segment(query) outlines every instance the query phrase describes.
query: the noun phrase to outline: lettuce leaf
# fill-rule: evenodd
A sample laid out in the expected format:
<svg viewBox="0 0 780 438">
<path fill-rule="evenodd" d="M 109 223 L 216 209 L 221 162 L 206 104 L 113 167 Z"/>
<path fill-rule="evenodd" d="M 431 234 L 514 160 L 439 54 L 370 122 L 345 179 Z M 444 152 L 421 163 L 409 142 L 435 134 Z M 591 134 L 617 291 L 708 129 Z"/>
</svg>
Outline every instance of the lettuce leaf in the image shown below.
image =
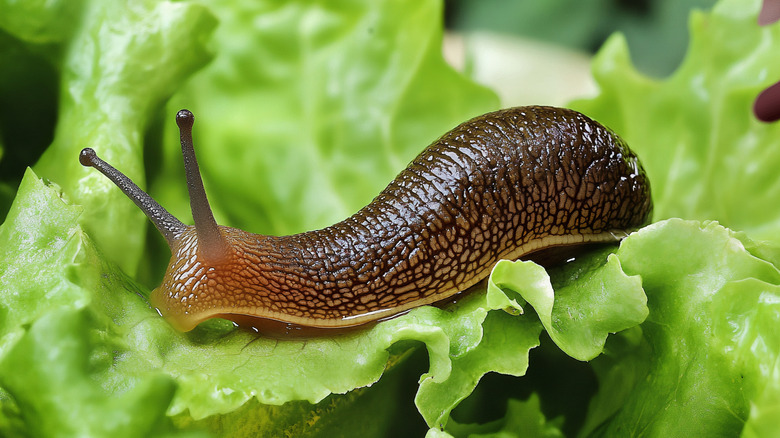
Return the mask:
<svg viewBox="0 0 780 438">
<path fill-rule="evenodd" d="M 6 222 L 0 228 L 0 291 L 0 304 L 2 327 L 0 370 L 0 384 L 3 388 L 3 434 L 9 436 L 157 436 L 174 432 L 164 413 L 176 388 L 171 378 L 160 374 L 138 378 L 111 373 L 112 364 L 122 353 L 110 315 L 103 306 L 97 305 L 93 292 L 105 269 L 100 257 L 76 222 L 83 209 L 65 204 L 55 187 L 47 187 L 28 169 Z M 137 295 L 118 295 L 110 305 L 117 311 L 125 301 L 137 301 Z M 115 285 L 128 283 L 121 277 L 109 282 Z"/>
<path fill-rule="evenodd" d="M 638 276 L 628 277 L 624 273 L 617 258 L 611 255 L 602 267 L 596 269 L 590 266 L 575 274 L 571 265 L 566 267 L 566 272 L 555 272 L 563 279 L 577 278 L 577 281 L 558 285 L 555 290 L 545 269 L 530 261 L 500 261 L 493 270 L 488 288 L 502 287 L 516 291 L 533 307 L 551 338 L 568 355 L 579 360 L 591 360 L 600 354 L 608 334 L 618 332 L 635 326 L 645 320 L 648 313 L 645 294 Z M 586 259 L 588 263 L 598 259 L 592 256 Z M 534 287 L 524 286 L 532 283 Z"/>
<path fill-rule="evenodd" d="M 110 162 L 121 162 L 123 171 L 143 186 L 142 150 L 144 134 L 156 107 L 167 100 L 185 78 L 208 61 L 209 56 L 205 49 L 205 41 L 215 24 L 214 18 L 204 7 L 191 3 L 144 0 L 111 2 L 10 2 L 4 6 L 3 14 L 39 17 L 41 24 L 31 19 L 13 22 L 16 35 L 37 42 L 38 27 L 51 29 L 69 24 L 68 31 L 57 31 L 60 45 L 56 61 L 61 72 L 57 127 L 54 140 L 35 166 L 36 172 L 58 182 L 73 199 L 85 207 L 81 222 L 108 257 L 118 263 L 127 273 L 134 274 L 141 258 L 146 220 L 134 205 L 106 179 L 82 167 L 75 158 L 83 147 L 94 147 Z M 70 16 L 79 17 L 69 23 Z"/>
<path fill-rule="evenodd" d="M 693 13 L 690 21 L 691 43 L 683 65 L 668 79 L 660 82 L 641 75 L 631 66 L 626 45 L 620 36 L 613 37 L 595 58 L 593 70 L 602 92 L 593 100 L 576 102 L 572 105 L 616 129 L 639 154 L 653 184 L 656 219 L 675 217 L 716 220 L 768 242 L 751 241 L 742 234 L 733 234 L 710 222 L 699 227 L 687 222 L 688 232 L 671 232 L 671 223 L 655 224 L 638 235 L 668 234 L 651 245 L 633 237 L 626 240 L 617 254 L 627 273 L 641 276 L 651 310 L 647 321 L 627 339 L 617 338 L 593 364 L 599 376 L 601 390 L 593 399 L 583 436 L 640 433 L 658 436 L 693 434 L 714 435 L 772 436 L 780 425 L 774 415 L 778 406 L 776 333 L 778 325 L 777 251 L 780 246 L 780 182 L 774 169 L 780 165 L 779 125 L 760 124 L 751 115 L 751 104 L 758 92 L 780 75 L 780 64 L 771 51 L 780 36 L 778 26 L 760 28 L 754 23 L 760 2 L 720 1 L 711 14 Z"/>
<path fill-rule="evenodd" d="M 752 401 L 776 391 L 772 388 L 780 353 L 776 330 L 780 321 L 780 269 L 748 252 L 738 236 L 714 222 L 702 224 L 690 221 L 670 220 L 653 224 L 626 239 L 616 254 L 620 258 L 627 273 L 641 276 L 651 312 L 642 327 L 642 336 L 636 343 L 625 345 L 593 363 L 604 389 L 594 398 L 585 431 L 593 431 L 595 436 L 612 436 L 623 433 L 653 436 L 680 436 L 686 433 L 728 436 L 738 436 L 749 416 Z M 634 372 L 626 379 L 626 365 L 631 363 Z M 620 392 L 612 391 L 618 384 L 628 388 Z M 677 242 L 673 247 L 665 242 Z"/>
<path fill-rule="evenodd" d="M 467 436 L 473 438 L 513 438 L 517 437 L 532 438 L 557 438 L 565 436 L 560 429 L 564 418 L 558 418 L 548 421 L 541 409 L 541 403 L 538 394 L 532 393 L 527 400 L 509 400 L 506 407 L 507 413 L 504 419 L 498 421 L 493 424 L 453 424 L 452 431 L 455 436 Z M 427 436 L 428 438 L 437 437 L 448 437 L 452 435 L 434 429 Z"/>
<path fill-rule="evenodd" d="M 619 37 L 613 38 L 595 60 L 594 72 L 603 90 L 597 98 L 573 104 L 624 135 L 643 159 L 653 182 L 657 218 L 717 219 L 746 233 L 735 233 L 714 222 L 663 220 L 629 236 L 618 248 L 595 251 L 548 272 L 531 263 L 500 262 L 485 290 L 473 293 L 444 308 L 424 307 L 364 331 L 317 339 L 275 340 L 240 331 L 224 321 L 211 321 L 186 334 L 175 332 L 145 301 L 169 254 L 156 240 L 144 241 L 141 214 L 100 176 L 77 165 L 77 150 L 92 145 L 140 182 L 142 146 L 163 147 L 162 155 L 148 154 L 145 164 L 154 192 L 169 209 L 186 220 L 188 211 L 172 119 L 157 117 L 187 106 L 198 115 L 195 135 L 209 194 L 220 222 L 274 235 L 325 226 L 362 206 L 427 143 L 462 120 L 496 106 L 496 96 L 453 72 L 440 58 L 440 2 L 275 2 L 84 2 L 1 2 L 0 17 L 23 17 L 0 22 L 6 32 L 28 45 L 50 43 L 43 56 L 61 71 L 61 96 L 56 138 L 34 170 L 60 186 L 48 184 L 28 170 L 0 231 L 0 434 L 15 436 L 163 436 L 208 433 L 221 436 L 378 436 L 389 433 L 405 434 L 412 397 L 398 389 L 407 374 L 421 372 L 410 358 L 422 349 L 428 361 L 413 398 L 430 436 L 559 436 L 565 431 L 594 436 L 629 433 L 763 436 L 778 429 L 778 344 L 780 264 L 776 126 L 758 125 L 748 113 L 751 97 L 780 74 L 769 49 L 779 30 L 754 26 L 757 1 L 750 10 L 734 0 L 723 0 L 711 14 L 694 13 L 690 53 L 680 70 L 664 82 L 637 74 Z M 590 360 L 599 382 L 582 426 L 553 413 L 567 401 L 542 390 L 529 398 L 509 391 L 506 412 L 492 412 L 495 421 L 476 425 L 458 408 L 489 372 L 521 377 L 527 373 L 543 330 L 573 360 Z M 209 58 L 205 43 L 215 25 L 214 60 L 188 82 L 182 82 Z M 141 263 L 143 285 L 130 278 Z"/>
<path fill-rule="evenodd" d="M 307 347 L 306 342 L 280 343 L 228 328 L 232 338 L 225 340 L 225 333 L 203 334 L 193 342 L 188 336 L 174 331 L 152 311 L 142 297 L 150 291 L 136 284 L 114 265 L 107 262 L 77 222 L 84 209 L 64 203 L 59 188 L 45 185 L 28 170 L 6 222 L 0 228 L 0 312 L 2 327 L 0 370 L 2 413 L 0 431 L 5 436 L 167 436 L 183 431 L 222 427 L 212 419 L 203 424 L 193 425 L 192 417 L 204 409 L 231 411 L 249 399 L 247 386 L 257 392 L 258 397 L 272 398 L 274 386 L 260 387 L 287 371 L 291 372 L 276 387 L 288 388 L 295 377 L 300 381 L 308 369 L 316 373 L 310 380 L 339 381 L 365 378 L 366 373 L 354 375 L 337 373 L 335 369 L 317 370 L 324 344 L 338 345 L 339 339 L 327 339 Z M 354 417 L 353 432 L 374 435 L 389 423 L 376 415 L 360 416 L 368 406 L 369 413 L 382 412 L 388 400 L 364 389 L 315 407 L 308 403 L 288 404 L 281 408 L 253 404 L 251 412 L 244 411 L 229 431 L 251 435 L 257 432 L 275 433 L 283 425 L 297 435 L 329 436 L 340 429 L 337 419 Z M 171 418 L 178 406 L 172 401 L 175 394 L 185 404 L 195 391 L 199 403 L 190 414 Z M 391 369 L 386 350 L 371 352 L 378 357 L 369 364 L 353 364 L 357 369 Z M 320 386 L 292 389 L 294 394 L 316 393 L 321 399 L 329 393 Z M 270 373 L 262 365 L 273 353 L 279 368 Z M 400 362 L 404 353 L 402 349 L 391 361 Z M 352 349 L 343 354 L 353 359 L 358 353 Z M 392 395 L 392 390 L 379 392 L 384 396 Z"/>
</svg>

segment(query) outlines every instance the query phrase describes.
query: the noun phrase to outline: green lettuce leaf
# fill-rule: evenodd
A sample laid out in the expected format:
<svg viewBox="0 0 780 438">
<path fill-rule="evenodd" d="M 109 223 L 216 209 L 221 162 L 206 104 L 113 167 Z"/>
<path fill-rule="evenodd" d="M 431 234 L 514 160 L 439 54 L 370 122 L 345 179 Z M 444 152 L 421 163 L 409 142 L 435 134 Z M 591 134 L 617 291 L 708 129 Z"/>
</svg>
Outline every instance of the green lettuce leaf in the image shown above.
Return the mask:
<svg viewBox="0 0 780 438">
<path fill-rule="evenodd" d="M 639 276 L 629 277 L 624 274 L 617 258 L 611 255 L 600 269 L 587 266 L 576 273 L 572 266 L 557 269 L 555 273 L 562 279 L 576 278 L 578 281 L 559 285 L 555 290 L 545 269 L 530 261 L 500 261 L 493 270 L 488 288 L 501 286 L 516 291 L 534 308 L 546 330 L 556 344 L 568 355 L 579 360 L 591 360 L 600 354 L 608 334 L 631 328 L 642 322 L 647 315 L 646 299 Z M 585 259 L 588 263 L 598 259 L 592 256 Z"/>
<path fill-rule="evenodd" d="M 12 0 L 3 0 L 0 4 L 0 8 L 3 12 L 0 16 L 0 28 L 6 32 L 21 40 L 37 44 L 56 44 L 61 43 L 71 35 L 76 28 L 73 23 L 79 19 L 83 2 L 62 0 L 49 1 L 34 0 L 23 2 L 16 2 Z"/>
<path fill-rule="evenodd" d="M 172 116 L 181 106 L 193 109 L 198 119 L 194 133 L 207 187 L 220 222 L 268 234 L 284 234 L 328 225 L 365 205 L 423 146 L 462 120 L 495 107 L 495 96 L 452 71 L 440 58 L 441 2 L 288 2 L 84 2 L 0 2 L 0 26 L 21 45 L 49 44 L 41 56 L 57 67 L 61 90 L 55 139 L 35 168 L 37 174 L 60 184 L 55 187 L 28 171 L 0 230 L 0 434 L 12 436 L 160 436 L 206 432 L 220 436 L 373 436 L 405 434 L 412 400 L 430 436 L 560 436 L 563 432 L 606 437 L 623 433 L 762 436 L 778 429 L 778 345 L 780 264 L 776 126 L 759 125 L 748 113 L 752 96 L 780 75 L 770 49 L 779 30 L 755 27 L 756 0 L 749 9 L 735 0 L 723 0 L 712 14 L 694 14 L 691 49 L 681 69 L 665 82 L 642 77 L 631 67 L 625 46 L 615 36 L 597 58 L 593 69 L 603 90 L 597 98 L 574 105 L 623 134 L 643 159 L 653 184 L 657 218 L 715 219 L 747 233 L 735 233 L 713 222 L 664 220 L 631 235 L 617 248 L 594 251 L 547 273 L 534 263 L 501 262 L 492 274 L 487 291 L 477 291 L 443 308 L 423 307 L 363 331 L 316 339 L 271 339 L 242 331 L 223 321 L 211 321 L 188 333 L 176 333 L 146 302 L 151 286 L 158 282 L 169 253 L 157 238 L 145 241 L 143 217 L 101 176 L 77 164 L 78 149 L 90 145 L 141 183 L 143 163 L 155 195 L 185 222 L 189 214 Z M 574 394 L 550 396 L 551 381 L 528 381 L 539 342 L 548 349 L 560 348 L 573 360 L 590 360 L 599 383 L 582 426 L 556 413 Z M 511 398 L 486 424 L 473 425 L 468 412 L 457 411 L 491 372 L 520 377 L 540 391 L 530 398 L 507 390 L 495 395 Z M 210 58 L 205 48 L 216 22 L 221 22 L 213 34 L 214 61 L 186 82 L 182 82 Z M 421 374 L 414 397 L 400 389 L 408 374 Z M 141 262 L 141 285 L 131 278 Z M 544 330 L 556 344 L 539 341 Z"/>
<path fill-rule="evenodd" d="M 597 436 L 612 436 L 625 433 L 652 436 L 681 436 L 685 434 L 731 436 L 739 435 L 748 419 L 752 400 L 777 396 L 774 380 L 780 355 L 777 328 L 780 323 L 780 270 L 770 263 L 751 254 L 735 234 L 713 222 L 701 224 L 693 221 L 670 220 L 651 225 L 626 239 L 617 253 L 627 273 L 641 276 L 648 299 L 649 315 L 642 327 L 642 337 L 632 343 L 626 341 L 603 359 L 598 358 L 593 362 L 603 388 L 593 401 L 585 430 Z M 625 389 L 615 391 L 621 384 Z"/>
<path fill-rule="evenodd" d="M 236 410 L 255 393 L 258 399 L 280 405 L 273 392 L 292 391 L 282 395 L 288 399 L 324 398 L 330 391 L 325 384 L 344 392 L 357 386 L 354 381 L 366 381 L 401 362 L 409 347 L 393 352 L 368 349 L 358 340 L 323 338 L 320 342 L 282 342 L 258 338 L 248 333 L 204 327 L 194 337 L 176 332 L 151 309 L 142 297 L 150 291 L 137 285 L 112 264 L 108 263 L 77 223 L 84 209 L 64 203 L 58 187 L 46 185 L 28 170 L 6 221 L 0 228 L 0 329 L 0 378 L 2 411 L 0 433 L 4 436 L 162 436 L 203 429 L 220 430 L 231 436 L 252 436 L 259 431 L 272 434 L 284 427 L 297 436 L 331 436 L 345 433 L 339 420 L 352 418 L 349 433 L 375 435 L 386 427 L 393 410 L 384 406 L 393 392 L 394 375 L 375 388 L 358 391 L 313 406 L 309 403 L 292 403 L 279 407 L 250 404 L 226 428 L 217 416 L 196 424 L 192 417 Z M 437 353 L 446 369 L 435 371 L 446 376 L 447 347 L 445 339 Z M 199 402 L 185 415 L 172 416 L 192 398 Z M 338 350 L 342 340 L 346 348 L 342 357 L 328 355 L 328 348 Z M 448 315 L 452 325 L 469 327 L 467 322 Z M 335 360 L 330 369 L 322 367 L 324 360 Z M 355 361 L 363 352 L 367 363 Z M 304 383 L 300 388 L 292 384 L 295 379 Z M 387 419 L 375 414 L 387 410 Z M 340 369 L 347 362 L 353 369 Z M 430 333 L 432 339 L 444 337 Z"/>
<path fill-rule="evenodd" d="M 31 19 L 13 23 L 18 36 L 32 38 L 38 34 L 37 26 L 48 28 L 53 21 L 69 29 L 56 32 L 60 37 L 69 36 L 62 44 L 56 61 L 61 72 L 58 117 L 54 140 L 35 167 L 37 172 L 58 183 L 76 201 L 85 207 L 81 222 L 108 257 L 118 263 L 127 273 L 134 274 L 140 260 L 144 241 L 145 217 L 105 178 L 81 166 L 76 158 L 83 147 L 93 147 L 109 162 L 121 162 L 123 171 L 143 186 L 142 150 L 144 135 L 156 108 L 170 97 L 185 78 L 208 61 L 205 42 L 216 23 L 205 7 L 189 3 L 145 0 L 110 2 L 18 2 L 4 7 L 3 14 L 39 17 L 41 24 Z M 71 15 L 78 16 L 75 27 L 69 20 Z M 21 30 L 23 23 L 31 27 Z"/>
<path fill-rule="evenodd" d="M 528 399 L 523 401 L 511 398 L 506 405 L 507 414 L 504 419 L 496 421 L 492 424 L 452 424 L 453 434 L 457 436 L 466 436 L 473 438 L 556 438 L 565 437 L 560 428 L 564 418 L 557 418 L 550 421 L 545 416 L 541 408 L 541 403 L 538 394 L 532 393 Z M 427 438 L 452 436 L 450 434 L 433 429 L 427 436 Z"/>
<path fill-rule="evenodd" d="M 28 170 L 6 221 L 0 228 L 0 301 L 2 336 L 0 340 L 0 384 L 4 389 L 2 433 L 8 436 L 151 436 L 166 435 L 174 431 L 164 413 L 173 395 L 175 387 L 172 378 L 159 374 L 141 379 L 111 373 L 112 362 L 122 354 L 109 313 L 101 306 L 96 309 L 95 286 L 104 272 L 105 266 L 89 240 L 76 223 L 83 209 L 65 204 L 55 187 L 46 186 Z M 112 298 L 111 306 L 121 305 L 129 296 L 122 295 Z M 116 284 L 127 284 L 127 278 L 121 278 Z"/>
<path fill-rule="evenodd" d="M 625 241 L 617 255 L 627 273 L 641 276 L 651 312 L 646 323 L 607 344 L 607 354 L 593 361 L 602 388 L 594 398 L 582 436 L 641 433 L 652 436 L 715 435 L 772 436 L 779 426 L 777 419 L 777 370 L 778 284 L 777 275 L 780 222 L 780 182 L 774 169 L 780 164 L 779 126 L 760 124 L 751 115 L 751 104 L 758 92 L 780 76 L 780 64 L 771 51 L 780 37 L 777 25 L 759 29 L 754 20 L 760 3 L 722 0 L 710 14 L 693 13 L 690 24 L 691 42 L 685 62 L 668 80 L 660 81 L 641 76 L 631 65 L 626 45 L 619 35 L 612 38 L 597 56 L 592 69 L 602 91 L 596 99 L 576 102 L 572 105 L 616 129 L 640 156 L 653 184 L 656 220 L 671 217 L 714 219 L 768 242 L 755 242 L 711 224 L 700 227 L 687 222 L 688 232 L 672 232 L 672 223 L 657 224 L 639 233 L 655 241 L 639 244 L 633 236 Z"/>
</svg>

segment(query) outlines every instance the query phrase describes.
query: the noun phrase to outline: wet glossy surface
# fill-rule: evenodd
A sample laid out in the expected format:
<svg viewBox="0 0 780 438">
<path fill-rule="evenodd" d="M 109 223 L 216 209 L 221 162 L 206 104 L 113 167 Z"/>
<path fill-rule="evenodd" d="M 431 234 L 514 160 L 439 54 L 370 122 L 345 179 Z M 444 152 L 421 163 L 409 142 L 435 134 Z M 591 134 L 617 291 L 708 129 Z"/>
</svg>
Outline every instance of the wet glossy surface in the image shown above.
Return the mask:
<svg viewBox="0 0 780 438">
<path fill-rule="evenodd" d="M 182 232 L 163 284 L 153 294 L 153 304 L 180 329 L 189 330 L 206 318 L 234 314 L 237 322 L 257 317 L 301 327 L 342 328 L 363 324 L 404 312 L 414 307 L 443 300 L 485 278 L 498 259 L 515 258 L 546 248 L 616 240 L 647 222 L 652 209 L 649 183 L 636 158 L 625 144 L 603 126 L 572 110 L 544 107 L 521 107 L 490 113 L 460 125 L 426 148 L 379 196 L 353 216 L 325 229 L 282 237 L 263 236 L 225 227 L 219 227 L 230 248 L 230 255 L 218 264 L 207 264 L 198 257 L 194 227 Z"/>
</svg>

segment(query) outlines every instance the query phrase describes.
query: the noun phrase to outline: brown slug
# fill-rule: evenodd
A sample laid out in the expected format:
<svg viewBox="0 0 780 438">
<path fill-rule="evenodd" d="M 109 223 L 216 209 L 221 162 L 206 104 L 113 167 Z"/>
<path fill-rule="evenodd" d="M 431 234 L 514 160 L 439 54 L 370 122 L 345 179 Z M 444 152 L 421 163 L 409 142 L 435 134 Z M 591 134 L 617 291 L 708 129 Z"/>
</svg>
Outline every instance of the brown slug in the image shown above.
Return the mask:
<svg viewBox="0 0 780 438">
<path fill-rule="evenodd" d="M 430 145 L 369 204 L 348 219 L 323 229 L 280 237 L 260 235 L 216 224 L 208 203 L 194 152 L 191 133 L 194 117 L 187 109 L 177 113 L 194 226 L 184 225 L 115 168 L 100 160 L 91 148 L 81 150 L 80 163 L 100 170 L 140 207 L 166 239 L 173 254 L 162 283 L 151 295 L 152 305 L 179 330 L 188 331 L 207 318 L 224 318 L 242 325 L 278 333 L 304 329 L 307 333 L 349 328 L 396 316 L 418 306 L 440 302 L 486 278 L 497 260 L 524 258 L 550 248 L 619 241 L 626 233 L 648 223 L 652 208 L 649 182 L 636 156 L 615 133 L 576 111 L 550 107 L 519 107 L 488 113 L 461 124 Z"/>
</svg>

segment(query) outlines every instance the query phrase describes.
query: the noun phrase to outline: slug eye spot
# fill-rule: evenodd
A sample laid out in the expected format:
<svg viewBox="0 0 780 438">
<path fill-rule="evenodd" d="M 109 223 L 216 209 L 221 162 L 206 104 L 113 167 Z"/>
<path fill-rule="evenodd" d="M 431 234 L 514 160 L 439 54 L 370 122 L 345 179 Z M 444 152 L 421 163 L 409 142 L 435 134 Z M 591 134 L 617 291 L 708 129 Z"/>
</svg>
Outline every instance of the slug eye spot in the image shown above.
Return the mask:
<svg viewBox="0 0 780 438">
<path fill-rule="evenodd" d="M 79 157 L 79 161 L 82 166 L 89 167 L 94 167 L 94 159 L 96 155 L 95 151 L 91 148 L 84 148 L 80 153 Z"/>
<path fill-rule="evenodd" d="M 177 113 L 176 118 L 176 122 L 180 129 L 185 128 L 191 128 L 194 123 L 194 115 L 189 110 L 183 109 Z"/>
</svg>

